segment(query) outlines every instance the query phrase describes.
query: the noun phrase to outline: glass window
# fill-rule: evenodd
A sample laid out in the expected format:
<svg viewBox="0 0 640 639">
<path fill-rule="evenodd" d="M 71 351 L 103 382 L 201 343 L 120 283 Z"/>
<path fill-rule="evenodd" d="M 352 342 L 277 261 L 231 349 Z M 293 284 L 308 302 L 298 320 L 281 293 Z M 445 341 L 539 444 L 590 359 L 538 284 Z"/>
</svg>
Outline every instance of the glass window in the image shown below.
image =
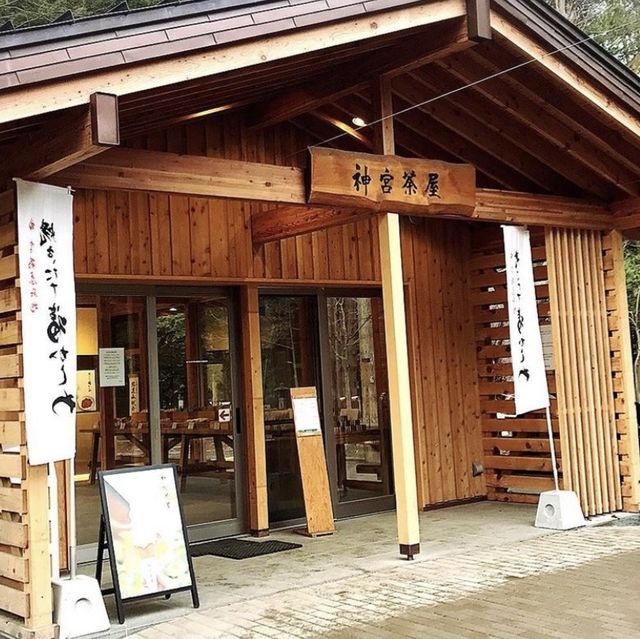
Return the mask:
<svg viewBox="0 0 640 639">
<path fill-rule="evenodd" d="M 327 302 L 330 371 L 334 399 L 332 415 L 336 447 L 336 469 L 340 502 L 390 495 L 393 491 L 392 484 L 385 348 L 382 302 L 379 298 L 359 297 L 328 297 Z"/>
</svg>

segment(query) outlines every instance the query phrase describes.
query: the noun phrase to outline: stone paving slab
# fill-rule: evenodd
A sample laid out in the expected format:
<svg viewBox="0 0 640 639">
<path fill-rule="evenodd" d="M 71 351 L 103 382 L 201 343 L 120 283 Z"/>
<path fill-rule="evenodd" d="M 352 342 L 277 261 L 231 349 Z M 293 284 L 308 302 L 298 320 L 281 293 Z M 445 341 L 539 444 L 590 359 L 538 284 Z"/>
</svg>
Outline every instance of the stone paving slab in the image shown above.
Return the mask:
<svg viewBox="0 0 640 639">
<path fill-rule="evenodd" d="M 180 636 L 196 639 L 223 637 L 248 639 L 330 637 L 406 637 L 444 639 L 570 637 L 607 637 L 640 638 L 640 607 L 637 603 L 640 590 L 640 527 L 591 527 L 502 545 L 469 550 L 418 562 L 406 562 L 394 568 L 298 588 L 294 582 L 287 591 L 234 604 L 206 608 L 128 636 L 137 638 L 158 639 Z"/>
</svg>

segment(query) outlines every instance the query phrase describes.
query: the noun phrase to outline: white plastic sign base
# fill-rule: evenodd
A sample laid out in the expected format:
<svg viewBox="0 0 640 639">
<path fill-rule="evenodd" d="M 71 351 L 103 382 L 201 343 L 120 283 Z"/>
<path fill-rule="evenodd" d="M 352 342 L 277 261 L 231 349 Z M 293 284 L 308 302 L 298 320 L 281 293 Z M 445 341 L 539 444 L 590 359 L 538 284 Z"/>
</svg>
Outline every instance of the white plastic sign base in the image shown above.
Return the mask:
<svg viewBox="0 0 640 639">
<path fill-rule="evenodd" d="M 535 527 L 560 530 L 567 530 L 580 527 L 585 526 L 586 522 L 583 516 L 576 492 L 568 491 L 553 490 L 541 493 L 538 506 Z"/>
<path fill-rule="evenodd" d="M 59 639 L 65 639 L 77 637 L 93 633 L 104 632 L 110 628 L 110 624 L 98 582 L 93 578 L 81 575 L 70 579 L 65 579 L 53 581 L 54 608 L 54 623 L 59 624 Z"/>
</svg>

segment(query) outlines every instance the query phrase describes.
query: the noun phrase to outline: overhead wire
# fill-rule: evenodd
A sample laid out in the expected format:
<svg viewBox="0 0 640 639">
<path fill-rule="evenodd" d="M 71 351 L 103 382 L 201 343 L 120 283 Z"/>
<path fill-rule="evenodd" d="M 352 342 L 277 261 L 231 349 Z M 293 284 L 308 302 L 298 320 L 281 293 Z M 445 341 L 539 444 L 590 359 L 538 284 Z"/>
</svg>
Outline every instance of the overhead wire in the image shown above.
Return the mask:
<svg viewBox="0 0 640 639">
<path fill-rule="evenodd" d="M 601 32 L 589 35 L 582 39 L 570 44 L 556 49 L 534 58 L 522 62 L 451 90 L 378 118 L 363 125 L 352 127 L 355 132 L 374 126 L 387 120 L 433 103 L 507 74 L 566 51 L 591 41 L 598 37 L 604 36 L 614 32 L 640 25 L 640 18 Z M 287 157 L 292 157 L 313 148 L 328 144 L 349 135 L 349 132 L 342 132 L 333 136 L 293 153 Z"/>
</svg>

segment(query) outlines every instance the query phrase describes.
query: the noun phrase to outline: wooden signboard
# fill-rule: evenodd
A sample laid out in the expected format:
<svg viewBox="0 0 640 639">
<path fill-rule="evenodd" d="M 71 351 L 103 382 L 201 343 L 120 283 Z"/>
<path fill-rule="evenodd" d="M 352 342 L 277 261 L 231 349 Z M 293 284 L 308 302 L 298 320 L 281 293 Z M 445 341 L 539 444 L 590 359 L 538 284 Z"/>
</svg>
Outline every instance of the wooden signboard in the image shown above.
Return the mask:
<svg viewBox="0 0 640 639">
<path fill-rule="evenodd" d="M 294 418 L 297 445 L 307 522 L 307 528 L 302 532 L 310 536 L 326 535 L 335 532 L 334 518 L 330 493 L 329 481 L 315 387 L 290 388 Z"/>
<path fill-rule="evenodd" d="M 476 178 L 475 167 L 464 164 L 455 164 L 434 160 L 349 152 L 323 148 L 311 148 L 311 173 L 308 203 L 313 204 L 416 215 L 426 215 L 430 213 L 449 214 L 457 216 L 470 216 L 476 208 Z"/>
</svg>

